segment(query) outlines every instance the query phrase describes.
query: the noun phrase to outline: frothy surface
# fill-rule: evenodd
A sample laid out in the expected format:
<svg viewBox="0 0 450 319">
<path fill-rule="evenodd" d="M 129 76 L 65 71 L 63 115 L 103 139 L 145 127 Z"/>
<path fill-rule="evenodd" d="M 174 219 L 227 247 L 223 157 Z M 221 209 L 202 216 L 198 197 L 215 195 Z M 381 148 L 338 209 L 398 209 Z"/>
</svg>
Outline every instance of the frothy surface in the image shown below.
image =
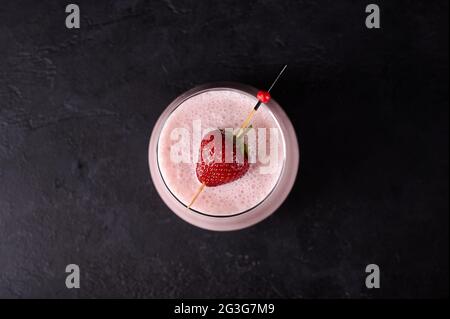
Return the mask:
<svg viewBox="0 0 450 319">
<path fill-rule="evenodd" d="M 194 96 L 185 101 L 174 110 L 167 120 L 161 132 L 158 144 L 158 160 L 161 173 L 166 184 L 174 195 L 185 204 L 189 203 L 199 186 L 201 185 L 196 176 L 196 163 L 173 163 L 170 157 L 171 146 L 178 142 L 171 139 L 171 132 L 177 128 L 185 128 L 193 137 L 193 120 L 201 121 L 202 130 L 209 128 L 236 128 L 240 126 L 255 104 L 257 98 L 235 91 L 222 89 L 207 91 Z M 259 167 L 268 165 L 260 162 L 251 163 L 248 173 L 234 182 L 215 187 L 206 187 L 192 207 L 201 212 L 213 215 L 227 215 L 239 213 L 249 209 L 260 203 L 271 191 L 275 185 L 280 175 L 284 160 L 282 135 L 280 130 L 278 136 L 278 160 L 274 170 L 269 174 L 262 174 Z M 251 123 L 254 128 L 279 128 L 277 123 L 264 104 L 258 110 Z M 267 130 L 267 141 L 269 138 L 269 130 Z"/>
</svg>

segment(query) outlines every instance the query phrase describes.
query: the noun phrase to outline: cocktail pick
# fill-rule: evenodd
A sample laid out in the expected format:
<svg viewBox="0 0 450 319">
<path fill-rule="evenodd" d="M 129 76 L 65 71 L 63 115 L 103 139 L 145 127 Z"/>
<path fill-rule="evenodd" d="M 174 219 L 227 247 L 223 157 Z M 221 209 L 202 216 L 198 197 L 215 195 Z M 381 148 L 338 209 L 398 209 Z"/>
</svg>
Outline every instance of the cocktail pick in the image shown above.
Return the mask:
<svg viewBox="0 0 450 319">
<path fill-rule="evenodd" d="M 271 98 L 270 92 L 281 76 L 287 67 L 287 65 L 284 65 L 284 66 L 275 79 L 267 91 L 259 90 L 256 96 L 258 100 L 258 101 L 252 110 L 242 124 L 237 134 L 236 135 L 238 139 L 243 133 L 248 126 L 251 120 L 255 114 L 258 109 L 261 105 L 269 102 Z"/>
<path fill-rule="evenodd" d="M 285 64 L 284 66 L 275 79 L 267 91 L 262 90 L 258 91 L 256 96 L 258 101 L 253 108 L 240 127 L 235 137 L 238 138 L 244 133 L 250 122 L 253 117 L 260 106 L 269 102 L 271 98 L 270 92 L 281 76 L 287 67 Z M 187 207 L 188 209 L 192 206 L 206 186 L 205 183 L 202 183 L 196 192 L 191 201 Z"/>
<path fill-rule="evenodd" d="M 205 183 L 202 183 L 198 189 L 196 193 L 192 199 L 190 203 L 187 207 L 188 207 L 189 210 L 190 208 L 194 203 L 200 194 L 204 189 L 206 187 Z"/>
</svg>

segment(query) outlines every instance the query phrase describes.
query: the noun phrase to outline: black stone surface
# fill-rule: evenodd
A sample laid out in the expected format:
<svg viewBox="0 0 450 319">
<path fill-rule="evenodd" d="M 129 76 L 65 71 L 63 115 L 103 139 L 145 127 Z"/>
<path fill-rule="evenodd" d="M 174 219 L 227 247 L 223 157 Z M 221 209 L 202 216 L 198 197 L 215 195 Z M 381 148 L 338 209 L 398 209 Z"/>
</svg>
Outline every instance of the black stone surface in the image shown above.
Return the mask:
<svg viewBox="0 0 450 319">
<path fill-rule="evenodd" d="M 0 2 L 0 297 L 90 298 L 95 297 L 368 297 L 448 297 L 448 115 L 448 1 L 372 1 L 381 7 L 381 30 L 370 30 L 365 27 L 367 1 L 138 1 L 73 1 L 81 7 L 81 30 L 65 29 L 65 1 L 8 1 Z M 273 93 L 289 115 L 297 130 L 301 149 L 301 171 L 290 197 L 272 217 L 251 228 L 237 232 L 217 233 L 198 229 L 177 218 L 161 201 L 150 180 L 147 161 L 147 146 L 151 130 L 160 113 L 174 97 L 198 84 L 215 81 L 237 81 L 265 88 L 284 62 L 290 67 Z M 377 263 L 381 269 L 381 289 L 367 290 L 364 285 L 366 264 Z M 65 265 L 75 263 L 81 267 L 81 289 L 65 288 Z"/>
</svg>

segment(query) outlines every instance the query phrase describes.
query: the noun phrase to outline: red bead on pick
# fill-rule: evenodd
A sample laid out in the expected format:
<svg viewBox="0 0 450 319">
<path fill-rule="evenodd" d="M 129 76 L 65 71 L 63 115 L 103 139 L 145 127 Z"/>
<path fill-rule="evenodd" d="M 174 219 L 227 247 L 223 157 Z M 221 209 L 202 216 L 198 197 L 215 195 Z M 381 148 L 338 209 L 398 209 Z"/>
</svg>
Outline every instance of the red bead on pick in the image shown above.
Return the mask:
<svg viewBox="0 0 450 319">
<path fill-rule="evenodd" d="M 270 101 L 271 97 L 270 93 L 267 91 L 260 90 L 257 94 L 257 99 L 262 103 L 266 103 Z"/>
</svg>

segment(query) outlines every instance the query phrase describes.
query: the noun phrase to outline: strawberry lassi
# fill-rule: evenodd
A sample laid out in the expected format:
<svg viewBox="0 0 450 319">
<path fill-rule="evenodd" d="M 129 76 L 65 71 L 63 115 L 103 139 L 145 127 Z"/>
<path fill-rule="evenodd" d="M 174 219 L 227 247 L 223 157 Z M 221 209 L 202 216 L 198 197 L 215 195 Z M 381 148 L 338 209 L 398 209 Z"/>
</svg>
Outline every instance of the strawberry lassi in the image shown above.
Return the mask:
<svg viewBox="0 0 450 319">
<path fill-rule="evenodd" d="M 200 184 L 196 175 L 196 165 L 194 155 L 195 123 L 201 123 L 201 132 L 206 131 L 211 128 L 238 128 L 255 103 L 256 98 L 239 92 L 227 90 L 210 90 L 191 97 L 179 105 L 168 118 L 161 132 L 158 147 L 158 162 L 160 171 L 165 183 L 175 197 L 187 206 Z M 266 130 L 265 143 L 269 150 L 270 134 L 273 133 L 272 141 L 275 145 L 277 154 L 266 157 L 276 162 L 271 164 L 273 169 L 266 173 L 260 167 L 269 165 L 257 158 L 255 163 L 251 163 L 248 172 L 236 181 L 215 187 L 207 187 L 191 208 L 209 215 L 225 216 L 241 213 L 250 209 L 264 200 L 274 187 L 278 180 L 283 166 L 284 158 L 284 144 L 278 124 L 267 107 L 262 106 L 253 119 L 251 123 L 257 134 L 262 129 Z M 183 142 L 191 155 L 189 163 L 174 161 L 171 152 L 181 138 L 176 132 L 185 132 L 187 137 Z M 257 149 L 252 151 L 257 154 Z"/>
<path fill-rule="evenodd" d="M 270 215 L 283 202 L 293 185 L 298 167 L 299 152 L 295 133 L 291 123 L 279 105 L 273 99 L 266 105 L 262 105 L 251 120 L 251 129 L 245 133 L 245 144 L 249 162 L 245 172 L 225 183 L 210 183 L 211 187 L 207 186 L 189 209 L 187 207 L 198 189 L 202 184 L 196 171 L 202 138 L 213 130 L 227 130 L 236 132 L 257 101 L 255 89 L 244 85 L 230 83 L 221 85 L 205 85 L 184 93 L 170 104 L 155 125 L 149 145 L 149 160 L 151 175 L 155 186 L 164 201 L 178 216 L 191 223 L 200 227 L 213 230 L 234 230 L 252 225 Z"/>
</svg>

